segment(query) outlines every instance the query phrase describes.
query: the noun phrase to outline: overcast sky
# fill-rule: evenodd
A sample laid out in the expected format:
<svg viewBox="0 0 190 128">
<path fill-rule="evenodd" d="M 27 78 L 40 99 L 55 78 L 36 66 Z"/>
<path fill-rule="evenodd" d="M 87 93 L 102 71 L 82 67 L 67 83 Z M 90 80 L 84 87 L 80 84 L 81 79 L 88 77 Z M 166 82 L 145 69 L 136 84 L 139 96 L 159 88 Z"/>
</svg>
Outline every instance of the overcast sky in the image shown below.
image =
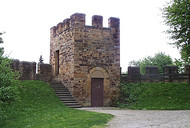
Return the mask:
<svg viewBox="0 0 190 128">
<path fill-rule="evenodd" d="M 104 27 L 108 27 L 108 17 L 116 17 L 120 18 L 120 31 L 121 63 L 122 71 L 127 71 L 128 63 L 133 60 L 138 60 L 148 56 L 152 56 L 156 53 L 160 52 L 164 52 L 169 55 L 173 58 L 180 58 L 178 50 L 171 45 L 168 44 L 170 40 L 168 40 L 167 35 L 163 32 L 168 28 L 164 24 L 160 9 L 164 7 L 169 0 L 92 0 L 94 1 L 88 0 L 0 0 L 0 32 L 6 32 L 3 36 L 4 42 L 3 46 L 6 52 L 11 58 L 18 59 L 22 61 L 33 61 L 38 62 L 41 54 L 44 58 L 44 62 L 49 63 L 50 30 L 50 28 L 56 25 L 60 22 L 69 17 L 73 14 L 77 12 L 86 14 L 86 24 L 91 26 L 91 17 L 94 15 L 102 15 L 104 22 Z"/>
</svg>

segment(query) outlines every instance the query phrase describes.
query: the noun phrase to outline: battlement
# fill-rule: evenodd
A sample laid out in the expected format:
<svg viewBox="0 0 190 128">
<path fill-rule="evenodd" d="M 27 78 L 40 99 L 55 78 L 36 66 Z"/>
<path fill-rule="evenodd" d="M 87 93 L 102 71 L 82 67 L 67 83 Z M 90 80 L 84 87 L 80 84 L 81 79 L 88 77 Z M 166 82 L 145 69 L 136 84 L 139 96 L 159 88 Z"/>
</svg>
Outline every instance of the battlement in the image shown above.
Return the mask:
<svg viewBox="0 0 190 128">
<path fill-rule="evenodd" d="M 70 19 L 68 18 L 66 19 L 62 22 L 58 23 L 57 26 L 53 26 L 51 29 L 51 33 L 54 34 L 56 34 L 57 31 L 58 33 L 62 31 L 67 30 L 69 27 L 70 29 Z"/>
<path fill-rule="evenodd" d="M 103 17 L 102 16 L 94 15 L 92 18 L 92 26 L 96 28 L 102 28 L 103 26 Z"/>
<path fill-rule="evenodd" d="M 131 83 L 142 82 L 190 82 L 190 65 L 186 65 L 185 68 L 185 73 L 181 73 L 179 74 L 177 66 L 165 66 L 163 67 L 164 71 L 163 73 L 160 73 L 158 67 L 156 66 L 146 66 L 145 71 L 146 71 L 145 74 L 140 74 L 140 67 L 128 67 L 128 74 L 121 74 L 121 80 L 127 82 Z"/>
<path fill-rule="evenodd" d="M 21 61 L 17 59 L 13 59 L 15 60 L 12 60 L 11 67 L 13 70 L 14 71 L 18 71 L 20 74 L 20 78 L 18 79 L 23 80 L 40 80 L 48 82 L 51 82 L 52 78 L 51 74 L 51 69 L 52 69 L 50 64 L 38 63 L 37 67 L 38 69 L 38 73 L 36 73 L 36 62 Z"/>
<path fill-rule="evenodd" d="M 70 28 L 75 29 L 81 29 L 86 27 L 86 15 L 82 13 L 76 13 L 72 15 L 71 14 L 70 18 L 65 19 L 64 21 L 59 23 L 55 26 L 51 28 L 51 34 L 55 35 L 67 30 L 72 29 Z M 99 15 L 95 15 L 93 16 L 92 17 L 92 26 L 87 26 L 90 27 L 97 29 L 102 29 L 103 27 L 103 17 Z M 117 30 L 115 31 L 118 31 L 120 26 L 120 20 L 119 18 L 111 17 L 108 20 L 108 29 L 109 29 L 113 28 Z"/>
</svg>

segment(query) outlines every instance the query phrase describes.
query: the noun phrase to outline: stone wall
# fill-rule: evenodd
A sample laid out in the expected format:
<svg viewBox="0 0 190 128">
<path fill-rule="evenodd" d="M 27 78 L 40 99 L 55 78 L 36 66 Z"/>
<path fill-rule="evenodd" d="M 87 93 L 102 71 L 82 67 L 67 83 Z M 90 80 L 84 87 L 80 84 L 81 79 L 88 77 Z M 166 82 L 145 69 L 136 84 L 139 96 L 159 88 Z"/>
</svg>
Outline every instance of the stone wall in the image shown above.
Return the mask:
<svg viewBox="0 0 190 128">
<path fill-rule="evenodd" d="M 164 73 L 162 74 L 159 73 L 158 69 L 159 68 L 154 66 L 152 67 L 146 67 L 146 74 L 140 74 L 140 68 L 138 67 L 128 67 L 128 74 L 121 74 L 121 80 L 127 82 L 131 83 L 130 82 L 134 83 L 139 82 L 190 82 L 190 66 L 189 65 L 185 66 L 185 73 L 183 74 L 179 74 L 178 71 L 178 67 L 176 66 L 164 66 Z"/>
<path fill-rule="evenodd" d="M 52 80 L 52 70 L 51 72 L 52 69 L 50 64 L 38 63 L 38 69 L 37 80 L 39 80 L 47 82 L 51 82 Z"/>
<path fill-rule="evenodd" d="M 117 18 L 113 18 L 113 17 L 108 20 L 108 28 L 103 28 L 103 17 L 96 15 L 92 17 L 92 26 L 85 26 L 85 14 L 76 13 L 71 16 L 70 19 L 67 19 L 55 26 L 51 28 L 50 54 L 50 63 L 52 66 L 53 75 L 53 79 L 61 81 L 70 91 L 76 99 L 79 102 L 85 106 L 90 106 L 91 100 L 91 76 L 94 71 L 101 71 L 104 75 L 104 106 L 108 106 L 112 101 L 112 99 L 117 97 L 118 91 L 118 87 L 120 80 L 120 20 Z"/>
<path fill-rule="evenodd" d="M 75 44 L 73 38 L 74 37 L 72 32 L 71 25 L 71 19 L 65 19 L 63 22 L 58 24 L 58 25 L 51 28 L 50 39 L 51 37 L 50 44 L 50 63 L 52 66 L 52 72 L 53 80 L 56 81 L 62 81 L 64 85 L 68 87 L 69 85 L 72 86 L 74 85 L 72 80 L 74 79 L 74 51 L 74 46 Z M 64 82 L 63 80 L 64 78 Z"/>
<path fill-rule="evenodd" d="M 36 72 L 36 62 L 34 62 L 20 61 L 16 59 L 12 61 L 11 67 L 14 71 L 18 71 L 19 72 L 21 76 L 20 75 L 20 80 L 40 80 L 48 82 L 51 82 L 51 65 L 49 64 L 38 64 L 38 75 Z"/>
<path fill-rule="evenodd" d="M 36 63 L 34 62 L 21 61 L 17 60 L 13 60 L 12 64 L 11 65 L 12 69 L 16 71 L 20 71 L 19 72 L 21 76 L 20 75 L 20 80 L 35 80 L 36 78 Z"/>
</svg>

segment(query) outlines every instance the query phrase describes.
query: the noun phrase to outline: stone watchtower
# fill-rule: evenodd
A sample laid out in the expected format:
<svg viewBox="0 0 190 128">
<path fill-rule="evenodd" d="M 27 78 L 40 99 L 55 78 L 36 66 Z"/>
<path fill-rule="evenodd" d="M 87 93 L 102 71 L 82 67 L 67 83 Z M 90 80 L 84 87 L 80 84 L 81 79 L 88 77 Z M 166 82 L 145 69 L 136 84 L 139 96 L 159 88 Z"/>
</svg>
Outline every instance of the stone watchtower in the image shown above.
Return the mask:
<svg viewBox="0 0 190 128">
<path fill-rule="evenodd" d="M 52 66 L 53 76 L 54 80 L 58 80 L 62 82 L 65 87 L 68 88 L 71 93 L 76 100 L 84 106 L 109 106 L 112 102 L 118 95 L 118 86 L 120 82 L 120 19 L 111 17 L 108 21 L 109 23 L 108 28 L 103 28 L 103 17 L 96 15 L 92 17 L 92 26 L 85 26 L 85 14 L 75 13 L 70 18 L 65 20 L 57 25 L 51 28 L 50 54 L 50 63 Z"/>
</svg>

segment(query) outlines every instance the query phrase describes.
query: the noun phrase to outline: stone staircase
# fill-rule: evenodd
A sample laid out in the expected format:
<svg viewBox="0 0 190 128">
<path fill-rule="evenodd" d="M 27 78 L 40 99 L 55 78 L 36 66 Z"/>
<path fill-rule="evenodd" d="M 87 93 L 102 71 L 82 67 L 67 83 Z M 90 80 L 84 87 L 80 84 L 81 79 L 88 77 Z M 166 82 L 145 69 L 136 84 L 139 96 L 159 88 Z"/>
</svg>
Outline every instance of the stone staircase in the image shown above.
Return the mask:
<svg viewBox="0 0 190 128">
<path fill-rule="evenodd" d="M 63 103 L 67 106 L 71 108 L 81 108 L 81 105 L 78 103 L 76 101 L 72 96 L 68 90 L 68 89 L 64 87 L 62 83 L 51 83 L 51 86 L 54 90 L 56 94 Z"/>
</svg>

